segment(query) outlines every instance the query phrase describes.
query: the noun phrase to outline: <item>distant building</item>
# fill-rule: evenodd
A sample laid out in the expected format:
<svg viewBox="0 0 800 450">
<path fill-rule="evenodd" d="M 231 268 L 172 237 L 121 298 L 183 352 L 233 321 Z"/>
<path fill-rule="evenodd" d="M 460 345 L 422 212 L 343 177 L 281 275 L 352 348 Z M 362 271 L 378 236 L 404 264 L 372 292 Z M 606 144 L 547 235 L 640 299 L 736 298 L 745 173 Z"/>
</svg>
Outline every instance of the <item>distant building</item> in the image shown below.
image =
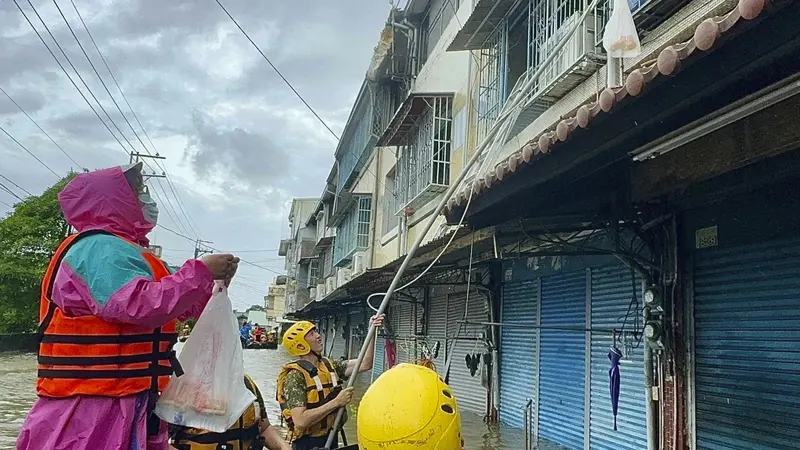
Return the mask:
<svg viewBox="0 0 800 450">
<path fill-rule="evenodd" d="M 278 276 L 268 289 L 268 294 L 264 297 L 265 301 L 265 308 L 267 317 L 274 322 L 277 322 L 284 317 L 285 310 L 287 285 L 286 287 L 287 276 Z"/>
</svg>

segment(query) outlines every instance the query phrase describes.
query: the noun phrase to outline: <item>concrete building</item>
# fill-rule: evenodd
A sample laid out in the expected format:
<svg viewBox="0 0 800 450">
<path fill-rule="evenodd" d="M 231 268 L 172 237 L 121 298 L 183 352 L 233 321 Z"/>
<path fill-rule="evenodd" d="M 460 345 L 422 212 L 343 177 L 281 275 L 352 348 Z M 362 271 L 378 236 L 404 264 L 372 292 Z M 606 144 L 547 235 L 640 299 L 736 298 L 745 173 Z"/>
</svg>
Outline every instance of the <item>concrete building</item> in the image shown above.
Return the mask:
<svg viewBox="0 0 800 450">
<path fill-rule="evenodd" d="M 267 317 L 274 323 L 277 323 L 284 318 L 286 303 L 287 276 L 277 276 L 268 289 L 268 293 L 265 297 L 265 309 Z"/>
<path fill-rule="evenodd" d="M 384 346 L 396 345 L 396 363 L 430 357 L 454 390 L 463 414 L 475 414 L 569 449 L 795 448 L 800 431 L 797 405 L 800 280 L 792 269 L 798 259 L 798 228 L 793 224 L 800 167 L 797 115 L 800 36 L 798 3 L 749 0 L 629 0 L 642 52 L 624 60 L 609 58 L 601 43 L 611 11 L 611 2 L 547 2 L 540 0 L 412 0 L 390 13 L 335 154 L 336 161 L 305 225 L 316 229 L 312 253 L 320 259 L 315 288 L 292 315 L 317 321 L 330 356 L 356 355 L 363 341 L 368 319 L 401 262 L 468 161 L 480 150 L 478 159 L 423 239 L 388 310 L 392 333 L 378 336 L 374 376 L 391 363 Z M 609 348 L 619 350 L 620 394 L 618 417 L 611 415 Z"/>
</svg>

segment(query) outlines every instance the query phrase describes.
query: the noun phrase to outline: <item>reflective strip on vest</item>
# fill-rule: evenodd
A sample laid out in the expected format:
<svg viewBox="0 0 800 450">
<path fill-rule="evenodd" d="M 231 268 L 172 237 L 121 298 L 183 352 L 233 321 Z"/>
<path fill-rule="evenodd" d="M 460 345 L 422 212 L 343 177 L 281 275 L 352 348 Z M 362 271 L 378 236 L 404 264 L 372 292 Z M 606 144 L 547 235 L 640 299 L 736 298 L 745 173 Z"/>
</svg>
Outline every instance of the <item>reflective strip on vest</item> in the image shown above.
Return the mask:
<svg viewBox="0 0 800 450">
<path fill-rule="evenodd" d="M 109 397 L 123 397 L 149 391 L 156 394 L 165 387 L 172 373 L 182 374 L 172 347 L 177 340 L 174 320 L 160 328 L 152 329 L 126 324 L 109 323 L 95 316 L 66 317 L 51 299 L 56 275 L 64 257 L 73 244 L 84 238 L 99 234 L 112 235 L 104 231 L 94 230 L 70 236 L 62 242 L 51 259 L 43 280 L 40 301 L 40 313 L 37 394 L 46 397 L 61 398 L 79 395 L 89 395 Z M 155 282 L 169 275 L 169 271 L 161 260 L 147 250 L 141 247 L 142 256 L 151 268 Z M 124 238 L 116 236 L 132 245 L 137 245 Z"/>
</svg>

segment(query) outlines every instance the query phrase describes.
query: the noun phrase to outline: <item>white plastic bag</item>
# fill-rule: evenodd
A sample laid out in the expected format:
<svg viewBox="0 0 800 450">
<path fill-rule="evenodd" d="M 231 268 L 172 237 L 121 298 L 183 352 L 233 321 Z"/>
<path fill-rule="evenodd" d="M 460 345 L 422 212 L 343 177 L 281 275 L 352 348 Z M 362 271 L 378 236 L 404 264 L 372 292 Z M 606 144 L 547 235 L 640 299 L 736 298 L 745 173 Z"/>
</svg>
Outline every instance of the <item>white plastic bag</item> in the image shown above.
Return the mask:
<svg viewBox="0 0 800 450">
<path fill-rule="evenodd" d="M 612 13 L 604 31 L 603 38 L 603 46 L 609 56 L 616 58 L 630 58 L 638 56 L 641 52 L 641 45 L 629 5 L 627 0 L 614 0 Z"/>
<path fill-rule="evenodd" d="M 173 424 L 221 433 L 225 431 L 236 422 L 250 404 L 255 401 L 255 397 L 246 387 L 244 382 L 243 353 L 236 320 L 227 290 L 221 283 L 217 283 L 211 299 L 196 323 L 178 358 L 184 371 L 180 378 L 173 375 L 156 405 L 155 412 L 162 419 Z"/>
</svg>

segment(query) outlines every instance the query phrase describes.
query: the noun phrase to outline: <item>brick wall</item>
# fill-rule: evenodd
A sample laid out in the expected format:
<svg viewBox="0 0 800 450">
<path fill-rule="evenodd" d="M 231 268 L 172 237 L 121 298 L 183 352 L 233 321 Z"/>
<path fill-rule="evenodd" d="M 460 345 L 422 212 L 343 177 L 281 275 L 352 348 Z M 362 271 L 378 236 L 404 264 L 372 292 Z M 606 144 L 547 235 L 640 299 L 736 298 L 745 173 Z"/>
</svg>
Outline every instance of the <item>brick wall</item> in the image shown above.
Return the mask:
<svg viewBox="0 0 800 450">
<path fill-rule="evenodd" d="M 663 426 L 661 432 L 664 450 L 676 450 L 675 436 L 673 435 L 675 411 L 674 393 L 675 387 L 675 377 L 671 377 L 664 380 L 663 391 L 662 411 L 663 417 Z"/>
</svg>

